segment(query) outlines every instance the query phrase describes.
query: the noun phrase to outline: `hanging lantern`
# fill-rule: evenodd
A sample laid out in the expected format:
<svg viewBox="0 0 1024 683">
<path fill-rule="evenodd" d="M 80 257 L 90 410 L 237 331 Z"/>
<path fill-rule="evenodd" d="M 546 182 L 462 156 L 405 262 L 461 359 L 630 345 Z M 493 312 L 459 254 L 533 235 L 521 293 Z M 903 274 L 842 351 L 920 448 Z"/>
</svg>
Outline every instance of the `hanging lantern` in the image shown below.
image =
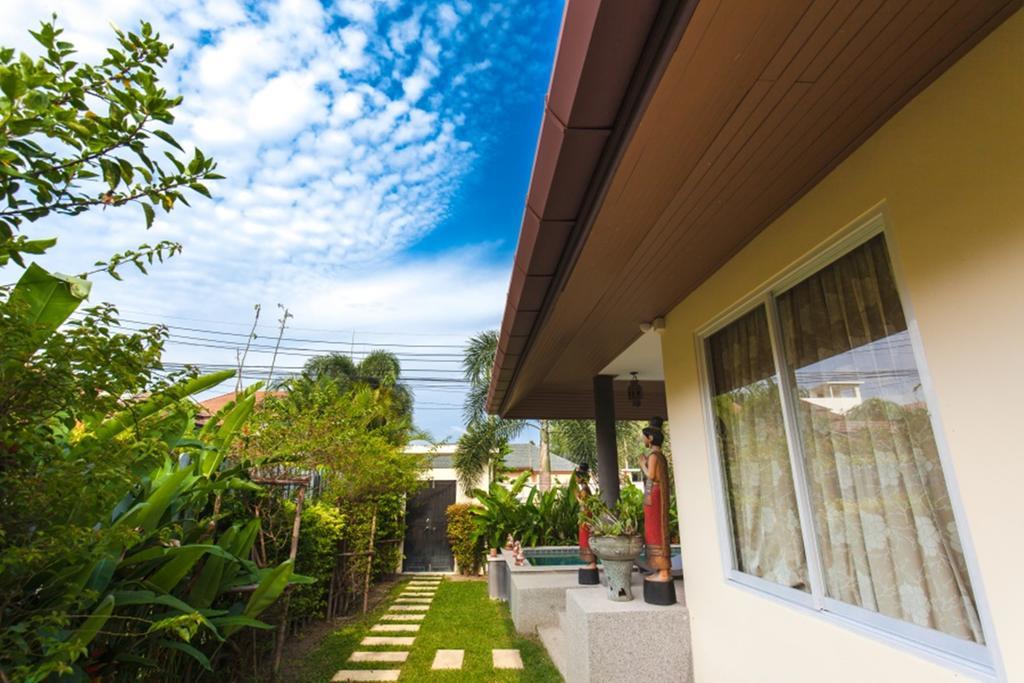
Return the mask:
<svg viewBox="0 0 1024 683">
<path fill-rule="evenodd" d="M 643 389 L 638 379 L 638 372 L 631 372 L 633 379 L 630 381 L 627 392 L 627 396 L 633 406 L 638 408 L 642 405 L 643 393 Z"/>
</svg>

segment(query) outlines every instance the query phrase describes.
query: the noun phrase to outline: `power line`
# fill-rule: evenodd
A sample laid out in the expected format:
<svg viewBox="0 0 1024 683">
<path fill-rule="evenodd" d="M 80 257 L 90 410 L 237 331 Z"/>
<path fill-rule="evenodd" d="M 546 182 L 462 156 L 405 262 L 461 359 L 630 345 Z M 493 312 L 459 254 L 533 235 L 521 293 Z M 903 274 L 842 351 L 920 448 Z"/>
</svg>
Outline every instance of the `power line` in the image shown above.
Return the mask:
<svg viewBox="0 0 1024 683">
<path fill-rule="evenodd" d="M 378 336 L 417 337 L 451 337 L 464 339 L 466 335 L 453 333 L 421 332 L 408 332 L 361 330 L 329 328 L 307 328 L 294 326 L 290 328 L 297 331 L 312 332 L 323 332 L 341 335 L 349 335 L 353 333 Z M 182 320 L 240 327 L 244 327 L 249 324 L 223 320 L 214 320 L 166 314 L 160 314 L 164 318 Z M 118 308 L 124 312 L 146 315 L 147 312 Z M 272 329 L 272 327 L 264 326 L 260 329 Z"/>
<path fill-rule="evenodd" d="M 282 341 L 309 344 L 326 344 L 334 346 L 354 346 L 369 347 L 373 349 L 382 348 L 428 348 L 465 350 L 465 344 L 409 344 L 398 342 L 392 342 L 386 343 L 341 341 L 332 339 L 316 339 L 297 337 L 282 337 Z M 204 328 L 196 328 L 149 321 L 140 321 L 132 318 L 122 317 L 117 327 L 127 330 L 138 330 L 121 324 L 141 325 L 145 328 L 152 327 L 164 327 L 170 330 L 180 330 L 224 337 L 248 338 L 249 334 Z M 462 353 L 445 353 L 444 355 L 458 355 L 462 357 Z M 81 317 L 86 314 L 77 311 L 75 315 Z M 272 336 L 264 334 L 263 337 L 269 338 Z M 301 328 L 291 328 L 296 330 Z"/>
</svg>

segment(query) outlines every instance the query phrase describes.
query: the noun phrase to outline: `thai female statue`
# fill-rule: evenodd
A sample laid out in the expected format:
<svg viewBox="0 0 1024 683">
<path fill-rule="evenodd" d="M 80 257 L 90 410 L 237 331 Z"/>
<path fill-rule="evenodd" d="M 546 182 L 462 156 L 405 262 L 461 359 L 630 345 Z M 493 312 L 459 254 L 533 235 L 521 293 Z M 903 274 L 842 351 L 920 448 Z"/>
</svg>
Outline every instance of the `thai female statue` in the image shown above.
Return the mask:
<svg viewBox="0 0 1024 683">
<path fill-rule="evenodd" d="M 578 574 L 578 583 L 582 585 L 597 585 L 600 581 L 596 561 L 596 557 L 589 544 L 590 533 L 588 524 L 584 521 L 582 513 L 578 531 L 579 555 L 582 561 L 586 566 L 579 569 Z M 577 488 L 576 495 L 582 511 L 585 502 L 592 494 L 589 483 L 589 467 L 586 463 L 581 463 L 575 471 Z"/>
<path fill-rule="evenodd" d="M 676 602 L 674 585 L 671 573 L 671 555 L 669 513 L 670 496 L 668 464 L 662 449 L 664 438 L 662 417 L 653 417 L 643 431 L 644 444 L 649 452 L 642 458 L 641 467 L 645 479 L 644 492 L 644 520 L 645 552 L 649 567 L 653 572 L 644 580 L 644 598 L 647 603 L 661 605 L 670 605 Z"/>
</svg>

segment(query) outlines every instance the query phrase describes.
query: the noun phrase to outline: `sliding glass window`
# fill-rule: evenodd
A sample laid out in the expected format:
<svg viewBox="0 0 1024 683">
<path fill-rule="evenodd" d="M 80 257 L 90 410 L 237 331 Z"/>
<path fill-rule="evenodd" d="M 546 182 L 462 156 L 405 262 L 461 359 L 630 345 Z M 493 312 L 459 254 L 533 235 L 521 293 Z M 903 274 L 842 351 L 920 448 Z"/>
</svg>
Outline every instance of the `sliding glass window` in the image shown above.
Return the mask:
<svg viewBox="0 0 1024 683">
<path fill-rule="evenodd" d="M 821 576 L 819 604 L 834 601 L 980 645 L 984 640 L 922 383 L 883 235 L 879 234 L 799 283 L 766 297 L 764 304 L 708 336 L 706 343 L 713 416 L 737 571 L 805 592 L 809 591 L 808 574 Z M 813 531 L 813 537 L 801 534 L 800 517 Z"/>
</svg>

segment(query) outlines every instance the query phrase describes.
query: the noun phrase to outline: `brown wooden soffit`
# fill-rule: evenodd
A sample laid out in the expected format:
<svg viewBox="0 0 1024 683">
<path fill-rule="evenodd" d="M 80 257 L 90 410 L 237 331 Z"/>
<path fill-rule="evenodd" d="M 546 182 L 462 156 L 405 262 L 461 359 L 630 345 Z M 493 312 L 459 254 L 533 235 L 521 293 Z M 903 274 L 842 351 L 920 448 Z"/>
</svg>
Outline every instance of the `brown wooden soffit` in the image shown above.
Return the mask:
<svg viewBox="0 0 1024 683">
<path fill-rule="evenodd" d="M 498 346 L 488 404 L 495 411 L 512 381 L 518 362 L 534 329 L 591 185 L 592 179 L 618 120 L 621 104 L 629 87 L 653 23 L 663 3 L 658 0 L 568 0 L 547 97 Z"/>
<path fill-rule="evenodd" d="M 556 58 L 490 387 L 489 410 L 506 416 L 531 417 L 592 417 L 591 380 L 639 336 L 639 323 L 665 314 L 844 159 L 904 105 L 1022 5 L 1020 0 L 775 0 L 708 0 L 674 3 L 569 0 Z M 627 120 L 624 116 L 640 78 L 655 79 Z M 658 28 L 667 16 L 678 22 L 679 35 L 670 41 Z M 653 44 L 662 51 L 660 66 L 649 61 Z"/>
</svg>

